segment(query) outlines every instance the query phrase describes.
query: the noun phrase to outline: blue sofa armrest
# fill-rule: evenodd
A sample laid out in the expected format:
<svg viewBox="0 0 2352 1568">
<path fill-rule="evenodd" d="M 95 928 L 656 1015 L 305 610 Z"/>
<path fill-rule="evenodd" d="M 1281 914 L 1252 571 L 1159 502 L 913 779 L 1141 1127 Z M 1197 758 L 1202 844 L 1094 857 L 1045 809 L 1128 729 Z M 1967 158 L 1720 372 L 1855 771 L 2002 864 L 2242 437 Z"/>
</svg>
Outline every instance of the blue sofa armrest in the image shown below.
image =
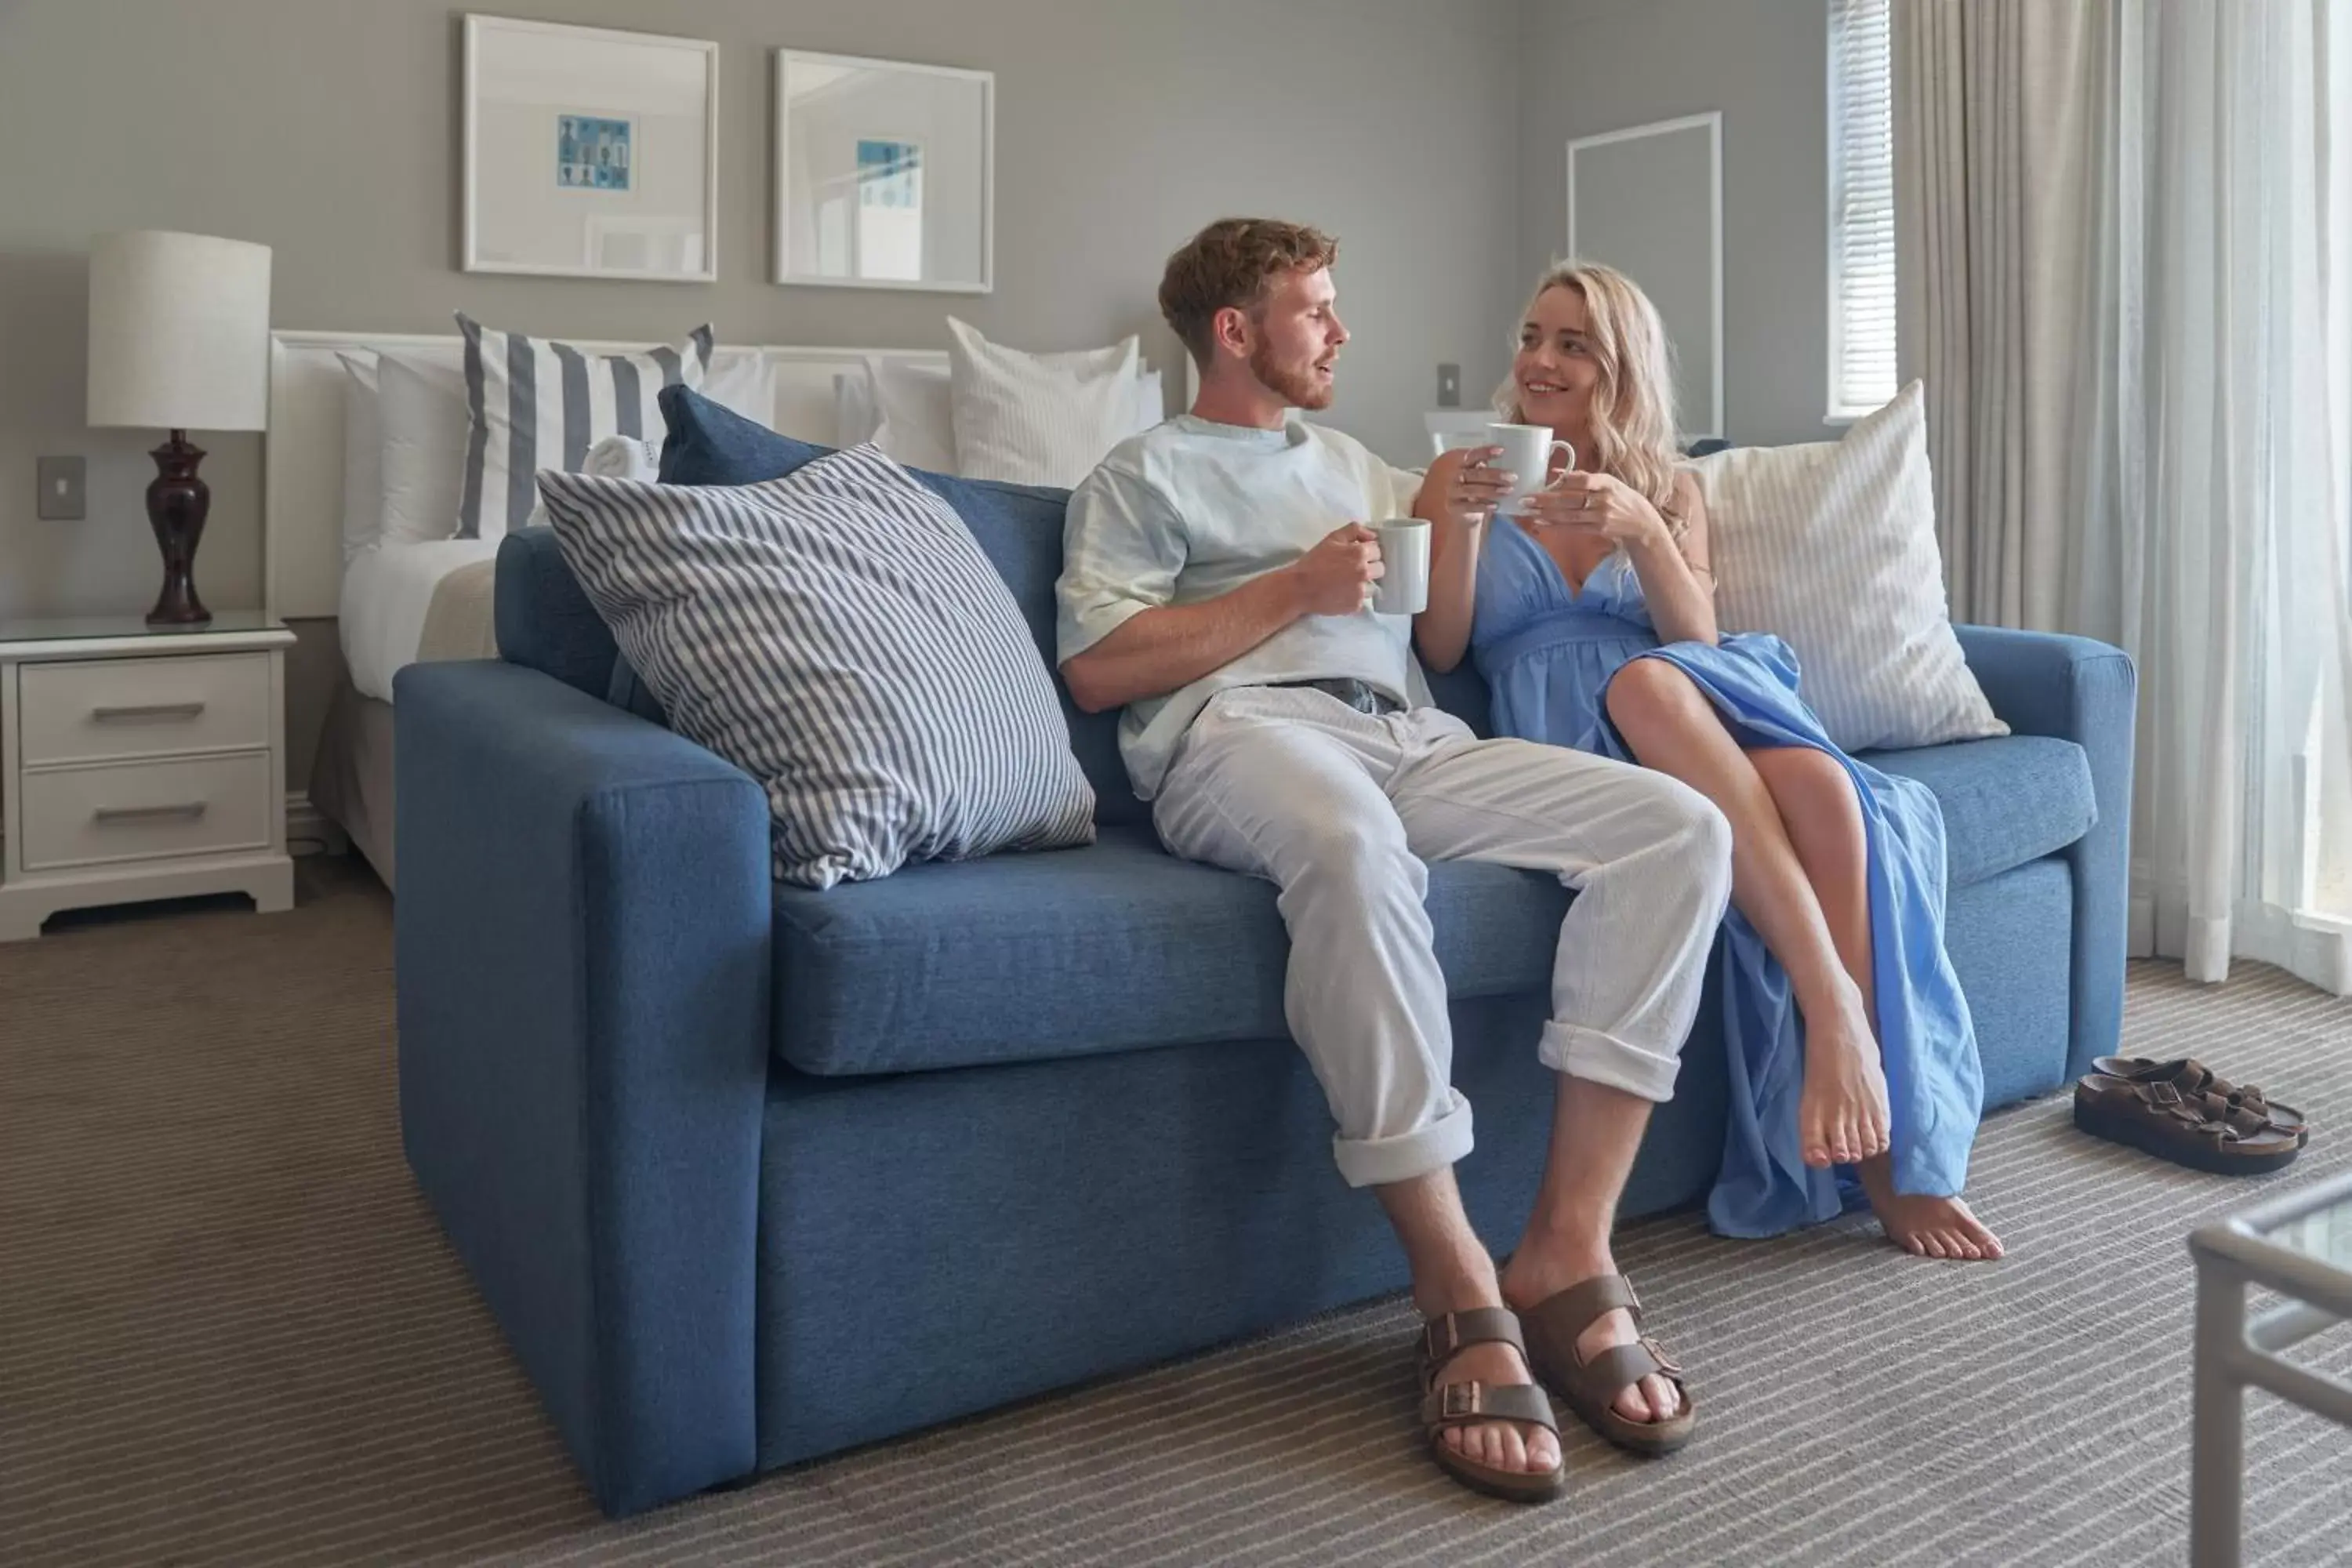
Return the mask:
<svg viewBox="0 0 2352 1568">
<path fill-rule="evenodd" d="M 605 1511 L 628 1514 L 751 1471 L 755 1465 L 754 1294 L 760 1139 L 771 1042 L 772 889 L 768 804 L 755 781 L 699 746 L 531 668 L 494 661 L 412 665 L 395 679 L 399 1078 L 404 1145 L 411 1166 Z"/>
<path fill-rule="evenodd" d="M 2130 822 L 2136 724 L 2137 669 L 2122 649 L 2086 637 L 1959 625 L 1955 629 L 1965 657 L 1997 715 L 2016 732 L 2074 740 L 2086 752 L 2097 816 L 2092 829 L 2065 851 L 2074 879 L 2072 1013 L 2067 1068 L 2070 1079 L 2088 1071 L 2092 1058 L 2114 1051 L 2120 1034 L 2128 921 Z"/>
</svg>

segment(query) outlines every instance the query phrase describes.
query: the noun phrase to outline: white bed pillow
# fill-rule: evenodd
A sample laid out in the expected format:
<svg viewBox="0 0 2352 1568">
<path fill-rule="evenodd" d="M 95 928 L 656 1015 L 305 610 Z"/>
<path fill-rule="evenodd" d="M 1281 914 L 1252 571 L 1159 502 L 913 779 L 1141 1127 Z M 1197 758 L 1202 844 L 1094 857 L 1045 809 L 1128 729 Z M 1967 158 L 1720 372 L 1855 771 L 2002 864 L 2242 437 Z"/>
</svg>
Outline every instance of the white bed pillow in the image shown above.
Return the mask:
<svg viewBox="0 0 2352 1568">
<path fill-rule="evenodd" d="M 1104 349 L 1038 354 L 992 343 L 968 323 L 950 317 L 950 391 L 955 458 L 965 478 L 1068 488 L 1078 484 L 1113 447 L 1133 432 L 1138 414 L 1139 339 L 1133 336 Z"/>
<path fill-rule="evenodd" d="M 893 447 L 905 447 L 947 461 L 953 456 L 953 436 L 949 370 L 945 368 L 881 361 L 896 372 L 904 387 L 892 401 L 900 411 L 892 441 L 877 440 L 883 419 L 877 402 L 877 360 L 869 356 L 857 370 L 835 375 L 836 432 L 834 444 L 843 448 L 874 440 L 900 463 L 952 474 L 960 471 L 952 466 L 936 467 Z M 1144 368 L 1137 377 L 1135 422 L 1129 434 L 1140 434 L 1165 421 L 1164 385 L 1161 371 Z"/>
<path fill-rule="evenodd" d="M 948 369 L 867 356 L 863 364 L 873 423 L 866 438 L 900 465 L 944 474 L 960 474 L 952 416 L 950 374 Z"/>
<path fill-rule="evenodd" d="M 457 364 L 387 352 L 376 356 L 377 409 L 381 424 L 382 542 L 388 544 L 448 538 L 458 506 L 469 426 L 463 374 Z"/>
<path fill-rule="evenodd" d="M 759 425 L 772 427 L 775 420 L 774 366 L 765 354 L 755 350 L 716 350 L 699 389 L 703 396 Z"/>
<path fill-rule="evenodd" d="M 1915 381 L 1885 407 L 1858 421 L 1839 442 L 1733 448 L 1693 462 L 1708 515 L 1719 620 L 1725 630 L 1774 632 L 1790 645 L 1801 666 L 1801 691 L 1837 744 L 1848 752 L 1922 746 L 2007 733 L 1967 666 L 1952 630 L 1934 523 L 1932 487 L 1924 437 L 1924 394 Z"/>
<path fill-rule="evenodd" d="M 835 431 L 831 446 L 843 449 L 870 441 L 876 424 L 870 377 L 862 366 L 858 369 L 836 373 L 834 378 L 835 404 Z"/>
<path fill-rule="evenodd" d="M 338 353 L 337 357 L 347 375 L 343 392 L 344 429 L 342 542 L 346 565 L 361 552 L 376 545 L 382 533 L 383 508 L 382 439 L 377 369 L 373 355 Z"/>
<path fill-rule="evenodd" d="M 1128 434 L 1139 434 L 1155 427 L 1167 419 L 1162 373 L 1156 369 L 1139 370 L 1137 385 L 1137 402 L 1134 425 Z"/>
</svg>

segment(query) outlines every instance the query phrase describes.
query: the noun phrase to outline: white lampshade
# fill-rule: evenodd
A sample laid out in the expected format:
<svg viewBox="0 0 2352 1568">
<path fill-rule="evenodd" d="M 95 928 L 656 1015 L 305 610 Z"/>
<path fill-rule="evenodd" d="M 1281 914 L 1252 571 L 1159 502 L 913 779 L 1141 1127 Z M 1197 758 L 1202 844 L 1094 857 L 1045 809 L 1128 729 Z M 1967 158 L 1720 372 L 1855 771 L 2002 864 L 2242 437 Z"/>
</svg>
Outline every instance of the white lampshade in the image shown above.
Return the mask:
<svg viewBox="0 0 2352 1568">
<path fill-rule="evenodd" d="M 267 419 L 271 250 L 266 246 L 183 233 L 140 231 L 101 237 L 90 256 L 87 419 L 89 426 L 234 431 L 263 429 Z"/>
</svg>

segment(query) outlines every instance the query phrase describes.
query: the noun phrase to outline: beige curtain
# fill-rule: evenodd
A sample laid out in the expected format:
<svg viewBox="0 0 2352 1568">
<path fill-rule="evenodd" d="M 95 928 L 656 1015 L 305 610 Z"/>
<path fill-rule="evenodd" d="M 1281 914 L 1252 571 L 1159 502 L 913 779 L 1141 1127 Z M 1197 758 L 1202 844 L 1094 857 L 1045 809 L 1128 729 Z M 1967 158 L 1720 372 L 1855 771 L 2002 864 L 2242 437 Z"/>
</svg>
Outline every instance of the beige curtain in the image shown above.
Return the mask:
<svg viewBox="0 0 2352 1568">
<path fill-rule="evenodd" d="M 1898 381 L 1924 381 L 1938 526 L 1954 619 L 2040 629 L 2059 628 L 2068 602 L 2067 459 L 2075 426 L 2070 363 L 2079 342 L 2093 166 L 2101 0 L 1895 0 L 1892 16 L 1892 82 L 1898 291 Z"/>
<path fill-rule="evenodd" d="M 2082 633 L 2124 646 L 2141 676 L 2133 796 L 2132 952 L 2180 957 L 2192 980 L 2220 981 L 2239 956 L 2280 964 L 2338 994 L 2352 994 L 2352 0 L 1895 0 L 1892 28 L 1900 372 L 1924 380 L 1941 536 L 1955 618 Z"/>
</svg>

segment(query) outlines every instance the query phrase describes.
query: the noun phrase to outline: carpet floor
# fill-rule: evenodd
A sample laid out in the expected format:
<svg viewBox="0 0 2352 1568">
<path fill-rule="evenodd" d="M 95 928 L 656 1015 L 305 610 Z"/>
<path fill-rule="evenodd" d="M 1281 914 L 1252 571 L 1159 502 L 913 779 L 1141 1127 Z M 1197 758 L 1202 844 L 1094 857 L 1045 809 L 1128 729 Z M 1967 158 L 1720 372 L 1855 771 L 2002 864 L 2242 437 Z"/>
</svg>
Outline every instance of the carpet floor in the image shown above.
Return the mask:
<svg viewBox="0 0 2352 1568">
<path fill-rule="evenodd" d="M 1971 1194 L 2011 1251 L 2000 1265 L 1928 1264 L 1896 1254 L 1860 1217 L 1761 1245 L 1715 1239 L 1689 1215 L 1631 1226 L 1619 1252 L 1695 1379 L 1704 1415 L 1696 1445 L 1662 1464 L 1622 1458 L 1570 1421 L 1570 1495 L 1551 1508 L 1524 1510 L 1460 1491 L 1425 1461 L 1412 1424 L 1408 1306 L 1387 1300 L 1201 1357 L 788 1472 L 619 1524 L 600 1518 L 404 1169 L 395 1128 L 390 900 L 352 864 L 306 860 L 294 913 L 202 907 L 83 922 L 0 952 L 0 1563 L 14 1564 L 432 1563 L 1251 1563 L 2052 1564 L 2179 1562 L 2185 1558 L 2192 1226 L 2351 1163 L 2352 1007 L 2261 968 L 2208 990 L 2156 963 L 2133 967 L 2126 1033 L 2135 1054 L 2196 1054 L 2301 1106 L 2323 1131 L 2295 1167 L 2259 1183 L 2202 1176 L 2075 1134 L 2061 1096 L 1994 1116 L 1983 1130 Z M 2352 1434 L 2255 1394 L 2248 1432 L 2250 1562 L 2352 1562 Z M 2352 1374 L 2352 1334 L 2338 1327 L 2300 1352 L 2309 1365 Z"/>
</svg>

